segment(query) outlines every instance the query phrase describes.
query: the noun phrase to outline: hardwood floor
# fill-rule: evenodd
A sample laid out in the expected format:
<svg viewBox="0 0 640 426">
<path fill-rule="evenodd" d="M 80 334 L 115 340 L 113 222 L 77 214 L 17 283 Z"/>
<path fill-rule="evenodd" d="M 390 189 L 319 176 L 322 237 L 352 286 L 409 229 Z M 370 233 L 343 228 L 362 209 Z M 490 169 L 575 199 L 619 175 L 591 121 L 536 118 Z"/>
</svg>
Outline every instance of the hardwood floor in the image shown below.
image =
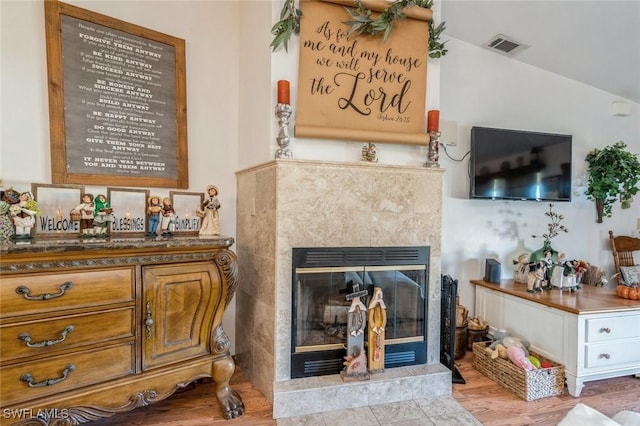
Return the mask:
<svg viewBox="0 0 640 426">
<path fill-rule="evenodd" d="M 472 368 L 472 352 L 467 352 L 463 359 L 457 361 L 459 371 L 467 384 L 453 384 L 452 396 L 482 423 L 487 426 L 542 425 L 555 425 L 580 401 L 610 417 L 622 410 L 640 411 L 640 379 L 631 376 L 597 381 L 587 383 L 579 398 L 573 398 L 568 394 L 527 402 L 522 400 Z M 231 382 L 233 388 L 241 394 L 246 408 L 245 416 L 228 421 L 223 418 L 221 408 L 215 396 L 213 383 L 202 383 L 174 395 L 165 401 L 94 423 L 92 426 L 120 425 L 137 426 L 147 425 L 162 426 L 199 426 L 204 425 L 223 426 L 276 426 L 276 421 L 271 419 L 272 413 L 270 404 L 250 382 L 240 370 L 236 370 Z"/>
<path fill-rule="evenodd" d="M 230 382 L 233 389 L 240 393 L 245 406 L 245 415 L 229 421 L 224 418 L 222 408 L 215 395 L 214 383 L 209 381 L 191 386 L 163 401 L 94 423 L 90 423 L 91 426 L 121 425 L 134 426 L 223 426 L 276 426 L 276 421 L 272 419 L 272 408 L 270 402 L 250 383 L 248 378 L 237 368 Z"/>
<path fill-rule="evenodd" d="M 462 360 L 456 361 L 460 373 L 467 384 L 453 384 L 452 396 L 482 423 L 487 426 L 538 425 L 555 425 L 579 402 L 587 405 L 610 417 L 620 411 L 625 410 L 640 412 L 640 379 L 631 376 L 587 382 L 579 398 L 572 397 L 565 389 L 565 394 L 528 402 L 520 399 L 512 393 L 486 377 L 472 367 L 472 353 L 468 351 Z"/>
</svg>

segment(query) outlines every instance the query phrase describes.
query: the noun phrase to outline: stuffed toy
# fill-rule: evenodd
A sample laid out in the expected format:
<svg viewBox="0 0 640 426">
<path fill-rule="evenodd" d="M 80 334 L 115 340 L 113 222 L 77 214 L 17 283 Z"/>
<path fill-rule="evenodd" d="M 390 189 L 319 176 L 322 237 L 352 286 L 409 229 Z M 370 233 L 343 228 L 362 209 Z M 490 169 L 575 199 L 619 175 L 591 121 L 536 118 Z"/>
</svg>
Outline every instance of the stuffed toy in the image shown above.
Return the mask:
<svg viewBox="0 0 640 426">
<path fill-rule="evenodd" d="M 508 359 L 507 354 L 507 349 L 504 345 L 500 344 L 496 345 L 495 349 L 486 348 L 486 349 L 490 354 L 492 359 L 500 358 L 504 359 Z"/>
<path fill-rule="evenodd" d="M 500 352 L 503 351 L 498 348 L 498 344 L 502 346 L 508 350 L 511 347 L 517 347 L 523 350 L 526 358 L 529 354 L 528 351 L 529 343 L 528 341 L 517 338 L 513 336 L 503 329 L 499 329 L 493 334 L 494 341 L 489 347 L 492 351 L 491 357 L 494 359 L 500 356 L 500 357 L 504 358 L 504 356 L 501 356 Z"/>
<path fill-rule="evenodd" d="M 516 346 L 512 346 L 507 349 L 507 356 L 512 363 L 517 366 L 527 371 L 531 371 L 537 368 L 531 363 L 530 359 L 526 356 L 524 350 L 521 348 Z"/>
</svg>

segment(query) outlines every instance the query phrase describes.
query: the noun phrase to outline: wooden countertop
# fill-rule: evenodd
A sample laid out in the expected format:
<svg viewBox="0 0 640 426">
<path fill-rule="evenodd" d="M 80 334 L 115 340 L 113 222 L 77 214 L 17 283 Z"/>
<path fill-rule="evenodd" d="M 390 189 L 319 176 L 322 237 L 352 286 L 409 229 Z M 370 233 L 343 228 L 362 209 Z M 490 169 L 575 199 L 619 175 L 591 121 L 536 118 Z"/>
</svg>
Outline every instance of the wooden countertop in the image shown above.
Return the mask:
<svg viewBox="0 0 640 426">
<path fill-rule="evenodd" d="M 0 243 L 0 273 L 7 272 L 28 272 L 32 264 L 37 262 L 44 268 L 63 269 L 78 262 L 97 258 L 106 263 L 129 256 L 159 256 L 186 255 L 198 253 L 209 253 L 213 250 L 228 248 L 234 244 L 234 238 L 222 236 L 202 237 L 195 235 L 178 235 L 171 237 L 119 237 L 82 239 L 75 237 L 66 236 L 61 238 L 37 238 L 21 241 L 4 241 Z M 99 265 L 95 261 L 93 266 Z"/>
<path fill-rule="evenodd" d="M 546 290 L 541 293 L 527 293 L 527 284 L 517 283 L 513 280 L 502 280 L 499 284 L 487 282 L 483 280 L 471 280 L 472 284 L 480 286 L 527 300 L 575 314 L 583 314 L 640 310 L 640 301 L 620 298 L 616 294 L 614 289 L 590 286 L 583 286 L 577 292 L 562 291 L 558 289 Z"/>
</svg>

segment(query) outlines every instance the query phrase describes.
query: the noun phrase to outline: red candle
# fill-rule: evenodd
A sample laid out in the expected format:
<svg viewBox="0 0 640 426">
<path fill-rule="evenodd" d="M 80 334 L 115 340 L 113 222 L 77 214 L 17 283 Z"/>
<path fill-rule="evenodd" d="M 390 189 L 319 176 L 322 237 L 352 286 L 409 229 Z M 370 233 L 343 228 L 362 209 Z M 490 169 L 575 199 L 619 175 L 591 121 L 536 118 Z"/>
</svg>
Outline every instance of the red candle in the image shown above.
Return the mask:
<svg viewBox="0 0 640 426">
<path fill-rule="evenodd" d="M 428 110 L 427 128 L 427 132 L 438 132 L 439 130 L 439 110 L 430 110 L 429 112 Z"/>
<path fill-rule="evenodd" d="M 290 104 L 290 88 L 289 81 L 285 80 L 279 80 L 277 84 L 278 90 L 278 103 L 283 104 Z"/>
</svg>

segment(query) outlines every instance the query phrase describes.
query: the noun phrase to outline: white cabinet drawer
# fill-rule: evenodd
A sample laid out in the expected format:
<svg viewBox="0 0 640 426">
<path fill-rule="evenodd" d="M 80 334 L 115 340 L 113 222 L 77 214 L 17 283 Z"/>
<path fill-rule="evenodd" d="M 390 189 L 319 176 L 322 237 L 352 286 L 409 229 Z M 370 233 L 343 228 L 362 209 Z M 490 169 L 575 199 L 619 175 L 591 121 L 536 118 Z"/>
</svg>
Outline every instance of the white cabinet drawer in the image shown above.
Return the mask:
<svg viewBox="0 0 640 426">
<path fill-rule="evenodd" d="M 636 340 L 631 340 L 606 343 L 602 343 L 586 345 L 585 358 L 586 356 L 586 368 L 607 367 L 634 363 L 640 365 L 640 339 Z"/>
<path fill-rule="evenodd" d="M 611 341 L 621 339 L 640 338 L 640 316 L 636 315 L 632 316 L 596 318 L 586 319 L 586 342 L 592 342 Z"/>
</svg>

